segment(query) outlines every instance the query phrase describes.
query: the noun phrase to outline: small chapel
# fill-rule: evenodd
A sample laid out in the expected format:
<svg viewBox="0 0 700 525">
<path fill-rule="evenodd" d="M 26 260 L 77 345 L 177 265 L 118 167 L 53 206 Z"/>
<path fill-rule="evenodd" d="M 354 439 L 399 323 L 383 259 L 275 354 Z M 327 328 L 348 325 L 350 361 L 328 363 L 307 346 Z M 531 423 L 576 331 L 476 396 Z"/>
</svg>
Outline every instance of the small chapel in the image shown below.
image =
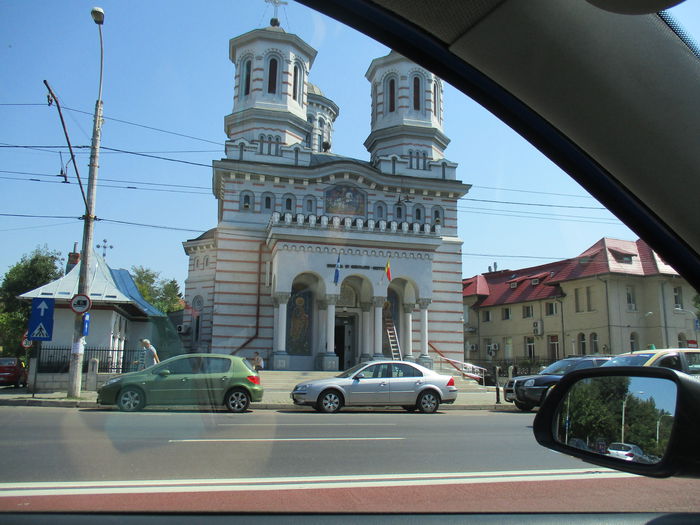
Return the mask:
<svg viewBox="0 0 700 525">
<path fill-rule="evenodd" d="M 274 17 L 268 26 L 230 39 L 229 56 L 235 67 L 233 109 L 223 120 L 227 138 L 224 158 L 213 161 L 212 191 L 216 201 L 217 227 L 182 243 L 190 262 L 185 288 L 186 310 L 180 332 L 188 352 L 230 353 L 249 358 L 256 351 L 265 359 L 266 367 L 277 370 L 341 370 L 371 359 L 405 359 L 431 367 L 438 355 L 463 361 L 464 349 L 461 247 L 458 231 L 457 201 L 471 188 L 457 179 L 457 165 L 444 156 L 449 140 L 444 132 L 443 82 L 431 73 L 395 52 L 372 60 L 365 75 L 371 95 L 370 128 L 364 144 L 369 153 L 368 160 L 349 158 L 332 151 L 333 131 L 341 109 L 308 79 L 317 51 L 298 36 L 285 31 Z"/>
</svg>

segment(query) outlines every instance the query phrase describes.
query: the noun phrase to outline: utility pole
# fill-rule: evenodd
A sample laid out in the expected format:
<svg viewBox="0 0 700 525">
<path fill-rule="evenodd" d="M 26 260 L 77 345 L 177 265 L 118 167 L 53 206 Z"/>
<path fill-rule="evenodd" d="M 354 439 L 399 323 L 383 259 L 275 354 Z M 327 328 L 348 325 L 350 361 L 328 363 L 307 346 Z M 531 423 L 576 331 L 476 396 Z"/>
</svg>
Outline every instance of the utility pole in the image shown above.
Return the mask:
<svg viewBox="0 0 700 525">
<path fill-rule="evenodd" d="M 78 287 L 78 294 L 89 296 L 90 278 L 89 273 L 94 231 L 96 186 L 98 174 L 98 166 L 102 119 L 103 40 L 101 27 L 104 21 L 104 11 L 98 7 L 94 7 L 91 12 L 91 16 L 98 27 L 100 40 L 100 69 L 98 97 L 95 106 L 89 170 L 88 187 L 82 244 L 82 251 Z M 84 313 L 76 313 L 74 325 L 74 332 L 70 363 L 68 397 L 80 397 L 82 381 L 82 372 L 85 341 L 83 333 L 83 319 Z"/>
</svg>

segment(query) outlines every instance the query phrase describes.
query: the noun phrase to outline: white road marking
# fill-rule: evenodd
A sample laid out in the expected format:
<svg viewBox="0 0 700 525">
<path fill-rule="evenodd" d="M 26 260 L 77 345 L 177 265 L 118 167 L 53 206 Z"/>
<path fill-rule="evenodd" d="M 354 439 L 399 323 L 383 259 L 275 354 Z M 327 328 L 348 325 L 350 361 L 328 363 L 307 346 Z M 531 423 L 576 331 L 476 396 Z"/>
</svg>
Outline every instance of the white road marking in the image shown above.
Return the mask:
<svg viewBox="0 0 700 525">
<path fill-rule="evenodd" d="M 0 497 L 59 496 L 73 496 L 103 494 L 121 494 L 142 493 L 146 487 L 149 493 L 233 492 L 248 491 L 291 490 L 347 488 L 399 487 L 412 486 L 491 483 L 507 482 L 554 481 L 638 477 L 634 475 L 606 469 L 562 469 L 558 470 L 504 471 L 465 473 L 427 473 L 327 476 L 215 479 L 153 480 L 121 481 L 0 483 Z"/>
<path fill-rule="evenodd" d="M 341 426 L 345 427 L 354 426 L 396 426 L 396 423 L 322 423 L 308 423 L 310 424 L 302 423 L 221 423 L 217 426 L 233 426 L 237 427 L 252 426 L 270 426 L 274 427 L 281 426 L 304 426 L 302 427 L 317 426 L 327 427 L 330 426 Z"/>
<path fill-rule="evenodd" d="M 224 442 L 296 442 L 319 441 L 371 441 L 394 440 L 402 440 L 407 439 L 402 437 L 318 437 L 316 438 L 213 438 L 168 440 L 169 443 L 191 443 Z"/>
</svg>

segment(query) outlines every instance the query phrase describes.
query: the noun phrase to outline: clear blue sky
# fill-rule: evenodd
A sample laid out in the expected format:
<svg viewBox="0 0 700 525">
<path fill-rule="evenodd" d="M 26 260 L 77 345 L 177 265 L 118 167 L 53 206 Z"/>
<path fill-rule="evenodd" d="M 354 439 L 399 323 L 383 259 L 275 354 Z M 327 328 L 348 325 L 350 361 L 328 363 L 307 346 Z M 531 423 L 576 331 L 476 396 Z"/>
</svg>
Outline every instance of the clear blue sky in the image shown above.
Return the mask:
<svg viewBox="0 0 700 525">
<path fill-rule="evenodd" d="M 175 0 L 109 0 L 99 3 L 105 11 L 104 122 L 96 209 L 98 218 L 177 228 L 163 229 L 106 222 L 96 223 L 96 243 L 106 238 L 111 246 L 106 259 L 113 268 L 144 265 L 184 284 L 188 262 L 180 243 L 216 225 L 216 201 L 211 192 L 211 161 L 223 157 L 223 117 L 232 110 L 234 66 L 228 59 L 228 39 L 268 24 L 273 9 L 261 0 L 207 0 L 203 2 Z M 45 78 L 63 104 L 71 141 L 76 146 L 89 146 L 98 75 L 99 55 L 98 31 L 89 14 L 94 1 L 2 0 L 0 8 L 0 213 L 74 217 L 70 219 L 0 217 L 0 274 L 35 247 L 45 245 L 66 254 L 81 237 L 83 205 L 72 167 L 68 169 L 72 184 L 58 183 L 61 166 L 58 150 L 65 151 L 65 141 L 56 109 L 46 105 Z M 595 207 L 600 206 L 553 164 L 503 124 L 460 93 L 448 87 L 445 96 L 446 133 L 452 141 L 445 154 L 460 165 L 457 177 L 474 187 L 467 198 L 501 201 Z M 518 268 L 576 255 L 604 236 L 633 240 L 636 236 L 604 210 L 537 207 L 465 200 L 459 204 L 464 256 L 464 277 L 483 272 L 496 260 L 499 268 Z M 309 78 L 341 107 L 335 126 L 333 152 L 368 160 L 362 144 L 369 132 L 370 87 L 363 75 L 372 59 L 387 53 L 389 49 L 292 1 L 279 11 L 283 29 L 298 35 L 319 51 Z M 700 6 L 690 0 L 672 11 L 691 34 L 700 35 Z M 77 149 L 80 174 L 87 181 L 89 148 Z M 107 147 L 196 163 L 188 164 L 110 151 Z M 170 132 L 156 131 L 118 121 L 125 121 Z M 533 212 L 561 215 L 532 216 Z M 64 166 L 70 158 L 63 152 Z M 30 146 L 34 149 L 5 146 Z"/>
</svg>

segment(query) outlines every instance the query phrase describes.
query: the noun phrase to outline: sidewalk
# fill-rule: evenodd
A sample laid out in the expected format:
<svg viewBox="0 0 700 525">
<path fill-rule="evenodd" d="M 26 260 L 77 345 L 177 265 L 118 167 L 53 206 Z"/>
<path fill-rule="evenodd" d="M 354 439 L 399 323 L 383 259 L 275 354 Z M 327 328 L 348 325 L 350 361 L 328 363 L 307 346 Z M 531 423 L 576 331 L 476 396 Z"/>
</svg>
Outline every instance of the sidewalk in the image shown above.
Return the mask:
<svg viewBox="0 0 700 525">
<path fill-rule="evenodd" d="M 82 391 L 80 399 L 68 398 L 66 392 L 44 392 L 33 394 L 22 388 L 7 387 L 0 389 L 0 406 L 31 406 L 56 407 L 98 408 L 96 392 Z M 501 404 L 496 404 L 496 395 L 494 386 L 459 393 L 456 401 L 453 405 L 442 404 L 439 410 L 482 410 L 517 411 L 513 404 L 503 401 L 503 394 L 501 390 Z M 289 390 L 283 390 L 271 388 L 265 390 L 263 402 L 250 404 L 252 410 L 274 410 L 287 409 L 314 410 L 310 407 L 296 407 L 289 396 Z M 368 407 L 357 407 L 367 411 Z M 108 409 L 117 407 L 102 407 Z"/>
</svg>

